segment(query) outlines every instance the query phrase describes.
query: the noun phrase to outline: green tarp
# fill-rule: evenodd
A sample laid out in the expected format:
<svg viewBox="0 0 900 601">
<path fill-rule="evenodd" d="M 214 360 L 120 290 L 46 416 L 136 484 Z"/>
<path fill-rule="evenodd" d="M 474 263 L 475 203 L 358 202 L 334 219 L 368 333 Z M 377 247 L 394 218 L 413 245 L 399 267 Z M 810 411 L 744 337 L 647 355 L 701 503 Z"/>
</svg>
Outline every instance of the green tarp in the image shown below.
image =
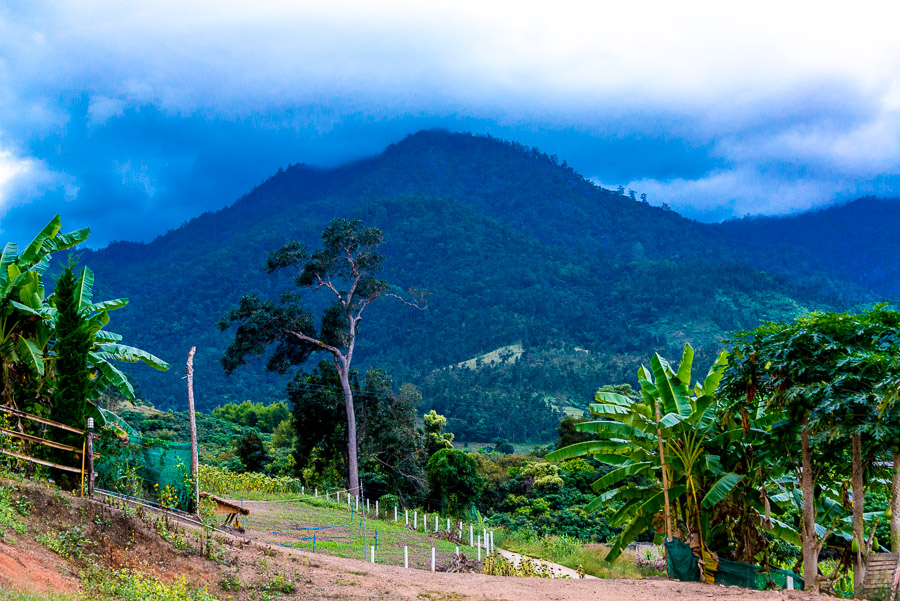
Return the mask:
<svg viewBox="0 0 900 601">
<path fill-rule="evenodd" d="M 738 586 L 756 590 L 779 589 L 786 589 L 788 577 L 792 577 L 794 590 L 804 589 L 804 580 L 792 571 L 773 568 L 767 569 L 747 563 L 719 559 L 715 577 L 715 584 Z M 701 581 L 701 574 L 697 557 L 695 557 L 690 546 L 681 540 L 674 539 L 665 543 L 668 576 L 673 579 L 683 581 Z"/>
</svg>

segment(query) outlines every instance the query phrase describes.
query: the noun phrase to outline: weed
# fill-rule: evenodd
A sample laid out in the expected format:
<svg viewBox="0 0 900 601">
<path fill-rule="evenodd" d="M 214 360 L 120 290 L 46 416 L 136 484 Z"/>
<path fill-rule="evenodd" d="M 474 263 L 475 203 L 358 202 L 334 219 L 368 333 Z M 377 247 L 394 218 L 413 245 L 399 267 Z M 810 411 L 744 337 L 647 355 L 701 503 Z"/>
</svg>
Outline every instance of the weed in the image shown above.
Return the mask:
<svg viewBox="0 0 900 601">
<path fill-rule="evenodd" d="M 119 599 L 123 601 L 144 601 L 150 599 L 157 601 L 213 601 L 217 600 L 204 588 L 191 587 L 183 577 L 171 583 L 165 583 L 152 576 L 127 569 L 112 571 L 97 567 L 93 567 L 80 575 L 91 597 L 99 599 Z"/>
<path fill-rule="evenodd" d="M 236 591 L 240 590 L 241 586 L 240 581 L 235 574 L 224 574 L 222 579 L 218 583 L 221 589 L 225 591 Z"/>
<path fill-rule="evenodd" d="M 25 533 L 25 525 L 19 521 L 17 514 L 21 514 L 13 497 L 13 490 L 8 487 L 0 487 L 0 539 L 5 538 L 8 530 L 10 529 L 19 534 Z"/>
<path fill-rule="evenodd" d="M 272 578 L 259 589 L 264 592 L 289 594 L 294 592 L 296 588 L 294 582 L 290 580 L 283 575 L 279 575 Z"/>
<path fill-rule="evenodd" d="M 85 547 L 90 544 L 85 537 L 85 526 L 75 526 L 71 528 L 60 532 L 55 535 L 47 533 L 39 535 L 36 540 L 64 558 L 84 559 L 85 551 Z"/>
</svg>

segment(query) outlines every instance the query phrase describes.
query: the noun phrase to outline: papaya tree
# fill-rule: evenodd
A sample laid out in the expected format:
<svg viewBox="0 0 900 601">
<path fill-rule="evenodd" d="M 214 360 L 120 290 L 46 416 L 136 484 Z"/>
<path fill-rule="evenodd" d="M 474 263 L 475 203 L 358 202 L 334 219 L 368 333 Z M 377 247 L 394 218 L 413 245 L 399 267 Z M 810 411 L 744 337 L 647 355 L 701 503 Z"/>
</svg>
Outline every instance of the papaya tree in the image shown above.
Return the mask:
<svg viewBox="0 0 900 601">
<path fill-rule="evenodd" d="M 377 250 L 384 240 L 381 230 L 373 227 L 363 227 L 360 221 L 335 218 L 322 233 L 322 248 L 311 255 L 301 243 L 292 240 L 269 255 L 265 268 L 269 274 L 289 268 L 295 272 L 294 282 L 299 288 L 309 291 L 323 290 L 330 296 L 332 303 L 322 312 L 319 328 L 315 326 L 312 313 L 304 304 L 301 295 L 285 292 L 278 303 L 251 295 L 244 296 L 237 307 L 228 312 L 218 324 L 222 332 L 236 325 L 235 336 L 222 358 L 222 364 L 228 374 L 240 366 L 265 355 L 270 344 L 276 348 L 269 358 L 266 368 L 285 374 L 291 367 L 303 365 L 314 352 L 325 352 L 330 354 L 341 385 L 346 416 L 348 440 L 348 490 L 359 493 L 358 449 L 359 445 L 351 379 L 351 367 L 363 314 L 369 305 L 380 298 L 390 297 L 417 308 L 419 303 L 406 301 L 384 280 L 378 277 L 384 258 Z"/>
<path fill-rule="evenodd" d="M 770 407 L 783 409 L 789 418 L 785 429 L 800 446 L 799 460 L 794 465 L 802 493 L 802 513 L 801 534 L 805 582 L 816 591 L 819 587 L 818 556 L 828 530 L 816 525 L 821 502 L 817 501 L 816 489 L 834 487 L 839 482 L 817 482 L 820 475 L 840 465 L 846 455 L 850 456 L 852 519 L 855 585 L 860 593 L 868 556 L 873 546 L 873 537 L 865 538 L 864 505 L 867 479 L 865 475 L 896 428 L 888 424 L 879 406 L 879 395 L 882 385 L 891 375 L 892 356 L 897 353 L 896 336 L 900 315 L 878 304 L 873 310 L 856 315 L 818 312 L 802 316 L 792 322 L 766 323 L 754 330 L 737 333 L 732 343 L 735 360 L 725 377 L 724 388 L 733 397 L 744 397 L 748 403 L 764 402 Z M 788 452 L 784 461 L 789 462 L 792 455 Z"/>
</svg>

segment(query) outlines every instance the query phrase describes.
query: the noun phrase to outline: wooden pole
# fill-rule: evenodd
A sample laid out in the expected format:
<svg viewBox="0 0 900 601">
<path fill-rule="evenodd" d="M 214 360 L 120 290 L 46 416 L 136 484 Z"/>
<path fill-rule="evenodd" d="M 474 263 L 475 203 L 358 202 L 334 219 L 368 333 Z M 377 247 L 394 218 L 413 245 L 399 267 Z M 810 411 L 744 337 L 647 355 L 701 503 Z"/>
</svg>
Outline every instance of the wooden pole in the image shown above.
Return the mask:
<svg viewBox="0 0 900 601">
<path fill-rule="evenodd" d="M 88 416 L 87 421 L 87 426 L 84 457 L 86 458 L 87 466 L 88 497 L 92 499 L 94 490 L 94 456 L 93 447 L 94 425 L 94 419 Z"/>
<path fill-rule="evenodd" d="M 189 410 L 191 452 L 191 466 L 190 466 L 194 489 L 193 500 L 193 511 L 199 516 L 200 511 L 199 504 L 199 467 L 198 446 L 193 388 L 193 360 L 197 346 L 192 346 L 189 352 L 186 367 Z"/>
<path fill-rule="evenodd" d="M 658 426 L 657 428 L 661 467 L 664 498 L 664 514 L 666 526 L 667 541 L 672 541 L 672 526 L 670 514 L 670 506 L 668 480 L 664 452 L 664 448 L 661 430 L 660 421 L 661 421 L 658 401 L 654 401 L 655 413 Z"/>
</svg>

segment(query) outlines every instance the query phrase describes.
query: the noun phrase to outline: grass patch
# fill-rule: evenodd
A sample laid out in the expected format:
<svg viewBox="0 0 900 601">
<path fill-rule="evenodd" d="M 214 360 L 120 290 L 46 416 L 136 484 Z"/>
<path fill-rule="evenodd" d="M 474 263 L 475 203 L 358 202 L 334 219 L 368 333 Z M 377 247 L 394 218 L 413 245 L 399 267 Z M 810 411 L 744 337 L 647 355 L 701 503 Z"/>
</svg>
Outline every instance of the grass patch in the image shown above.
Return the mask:
<svg viewBox="0 0 900 601">
<path fill-rule="evenodd" d="M 613 562 L 609 562 L 604 559 L 609 550 L 608 546 L 596 544 L 583 544 L 575 539 L 563 536 L 547 536 L 538 538 L 517 533 L 499 530 L 495 532 L 495 545 L 516 553 L 559 564 L 577 570 L 580 565 L 586 574 L 607 579 L 638 579 L 647 577 L 665 575 L 648 566 L 639 565 L 635 556 L 627 550 Z"/>
<path fill-rule="evenodd" d="M 429 514 L 429 532 L 423 532 L 422 512 L 418 513 L 418 530 L 405 527 L 404 512 L 398 512 L 398 522 L 393 521 L 393 507 L 381 507 L 381 517 L 374 518 L 374 502 L 371 506 L 372 513 L 363 520 L 363 514 L 348 509 L 343 496 L 341 504 L 321 497 L 294 502 L 269 504 L 251 503 L 246 505 L 252 512 L 243 523 L 248 530 L 259 532 L 266 541 L 312 552 L 313 545 L 312 536 L 316 535 L 315 552 L 368 561 L 371 547 L 376 546 L 376 563 L 403 566 L 404 547 L 408 547 L 410 568 L 430 569 L 432 546 L 436 551 L 436 560 L 439 565 L 447 562 L 456 549 L 457 544 L 438 537 L 434 532 L 434 514 Z M 467 555 L 475 553 L 466 545 L 458 545 Z M 440 518 L 439 530 L 446 529 L 446 518 Z M 410 524 L 413 524 L 413 512 L 410 512 Z"/>
</svg>

